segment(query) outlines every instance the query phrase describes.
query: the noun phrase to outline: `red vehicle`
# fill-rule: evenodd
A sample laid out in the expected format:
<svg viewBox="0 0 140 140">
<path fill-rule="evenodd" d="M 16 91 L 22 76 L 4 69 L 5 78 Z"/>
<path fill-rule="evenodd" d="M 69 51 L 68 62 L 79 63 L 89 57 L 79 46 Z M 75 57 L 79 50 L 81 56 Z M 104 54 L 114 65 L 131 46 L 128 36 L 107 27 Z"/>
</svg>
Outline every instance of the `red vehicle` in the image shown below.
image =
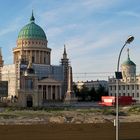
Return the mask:
<svg viewBox="0 0 140 140">
<path fill-rule="evenodd" d="M 114 96 L 102 96 L 101 98 L 101 102 L 99 102 L 99 105 L 106 106 L 114 106 L 116 103 L 116 97 Z M 126 105 L 130 105 L 134 103 L 136 101 L 134 100 L 133 100 L 131 96 L 119 96 L 118 99 L 119 105 L 123 105 L 122 106 Z"/>
</svg>

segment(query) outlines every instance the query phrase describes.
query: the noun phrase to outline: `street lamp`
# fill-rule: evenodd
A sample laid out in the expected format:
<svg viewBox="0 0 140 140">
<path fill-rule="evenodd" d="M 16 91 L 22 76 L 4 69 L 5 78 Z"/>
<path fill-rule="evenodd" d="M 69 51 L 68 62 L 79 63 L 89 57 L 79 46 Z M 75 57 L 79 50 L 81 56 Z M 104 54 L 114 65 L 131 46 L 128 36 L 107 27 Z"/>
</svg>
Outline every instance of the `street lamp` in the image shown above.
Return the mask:
<svg viewBox="0 0 140 140">
<path fill-rule="evenodd" d="M 131 43 L 134 39 L 134 37 L 133 36 L 129 36 L 125 43 L 121 49 L 119 54 L 117 66 L 117 71 L 115 72 L 116 78 L 116 118 L 115 122 L 116 128 L 116 140 L 119 140 L 119 104 L 118 100 L 119 88 L 119 80 L 122 79 L 122 74 L 119 70 L 119 67 L 120 59 L 122 51 L 126 45 Z"/>
</svg>

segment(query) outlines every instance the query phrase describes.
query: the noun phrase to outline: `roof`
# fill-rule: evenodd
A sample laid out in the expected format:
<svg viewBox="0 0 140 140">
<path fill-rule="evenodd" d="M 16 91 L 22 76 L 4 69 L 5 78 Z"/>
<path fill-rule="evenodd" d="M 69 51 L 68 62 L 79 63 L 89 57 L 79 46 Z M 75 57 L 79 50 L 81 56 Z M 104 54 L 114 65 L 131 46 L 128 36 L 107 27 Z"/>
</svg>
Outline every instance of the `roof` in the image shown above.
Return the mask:
<svg viewBox="0 0 140 140">
<path fill-rule="evenodd" d="M 61 81 L 56 80 L 52 78 L 45 78 L 41 80 L 39 80 L 39 83 L 50 83 L 61 84 Z"/>
<path fill-rule="evenodd" d="M 125 62 L 124 61 L 122 65 L 135 66 L 137 65 L 132 61 L 129 59 L 128 58 Z"/>
<path fill-rule="evenodd" d="M 126 66 L 124 65 L 129 66 L 136 66 L 136 64 L 132 61 L 130 60 L 129 53 L 129 49 L 127 49 L 128 53 L 128 55 L 127 60 L 122 63 L 122 65 L 123 65 Z"/>
<path fill-rule="evenodd" d="M 41 39 L 46 40 L 46 35 L 42 28 L 38 25 L 35 23 L 35 19 L 32 11 L 32 15 L 30 19 L 30 23 L 24 26 L 20 31 L 18 35 L 18 39 Z"/>
</svg>

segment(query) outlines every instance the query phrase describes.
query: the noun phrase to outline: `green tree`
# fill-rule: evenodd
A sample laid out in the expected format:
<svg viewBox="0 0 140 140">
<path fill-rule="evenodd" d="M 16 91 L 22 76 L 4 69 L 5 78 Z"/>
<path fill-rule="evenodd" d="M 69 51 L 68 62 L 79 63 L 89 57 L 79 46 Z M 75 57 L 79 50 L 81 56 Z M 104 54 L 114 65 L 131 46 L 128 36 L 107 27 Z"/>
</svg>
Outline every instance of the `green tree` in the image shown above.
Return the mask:
<svg viewBox="0 0 140 140">
<path fill-rule="evenodd" d="M 84 84 L 81 89 L 79 94 L 80 100 L 84 101 L 88 100 L 89 92 L 88 86 L 87 88 Z"/>
<path fill-rule="evenodd" d="M 90 99 L 91 101 L 95 99 L 96 93 L 94 86 L 93 86 L 89 92 Z"/>
<path fill-rule="evenodd" d="M 77 96 L 78 96 L 80 91 L 79 90 L 76 84 L 74 82 L 73 86 L 73 90 L 77 98 Z"/>
<path fill-rule="evenodd" d="M 97 90 L 96 89 L 96 93 L 95 100 L 97 101 L 101 101 L 101 97 L 103 96 L 107 96 L 108 94 L 108 93 L 105 88 L 104 86 L 100 85 L 99 86 Z"/>
</svg>

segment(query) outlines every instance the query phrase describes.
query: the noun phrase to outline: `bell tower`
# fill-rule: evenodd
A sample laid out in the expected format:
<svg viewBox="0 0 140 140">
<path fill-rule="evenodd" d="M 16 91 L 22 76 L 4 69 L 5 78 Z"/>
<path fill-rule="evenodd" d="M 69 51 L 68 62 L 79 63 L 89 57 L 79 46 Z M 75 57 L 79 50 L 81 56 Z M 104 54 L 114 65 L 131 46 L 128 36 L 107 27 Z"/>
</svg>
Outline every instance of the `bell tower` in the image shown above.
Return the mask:
<svg viewBox="0 0 140 140">
<path fill-rule="evenodd" d="M 62 98 L 64 98 L 67 91 L 68 85 L 68 71 L 69 63 L 69 59 L 67 57 L 66 47 L 64 44 L 64 49 L 63 56 L 61 60 L 61 64 L 63 67 L 63 72 L 64 72 L 63 76 L 64 76 L 63 81 L 63 85 L 64 89 L 63 87 L 63 93 L 64 97 Z"/>
</svg>

